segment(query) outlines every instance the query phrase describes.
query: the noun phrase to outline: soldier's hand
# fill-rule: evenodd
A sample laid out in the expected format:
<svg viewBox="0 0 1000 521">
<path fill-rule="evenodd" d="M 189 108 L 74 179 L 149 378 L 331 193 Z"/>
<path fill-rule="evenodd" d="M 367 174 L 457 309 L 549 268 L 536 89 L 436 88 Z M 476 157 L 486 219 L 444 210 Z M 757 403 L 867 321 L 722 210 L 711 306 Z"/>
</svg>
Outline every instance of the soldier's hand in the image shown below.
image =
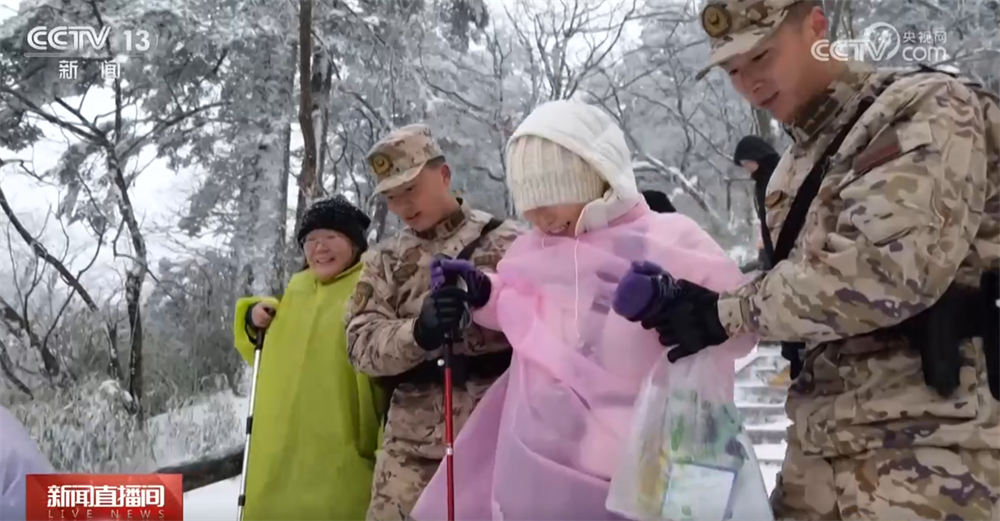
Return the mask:
<svg viewBox="0 0 1000 521">
<path fill-rule="evenodd" d="M 721 344 L 729 338 L 718 316 L 718 294 L 701 286 L 685 280 L 676 280 L 658 265 L 650 262 L 633 262 L 632 266 L 622 279 L 615 293 L 613 307 L 618 314 L 630 321 L 639 321 L 643 329 L 656 329 L 661 344 L 671 348 L 667 354 L 668 361 L 673 362 L 694 354 L 708 347 Z"/>
<path fill-rule="evenodd" d="M 274 318 L 276 310 L 268 304 L 262 303 L 256 303 L 251 310 L 251 323 L 253 327 L 259 330 L 267 329 Z"/>
<path fill-rule="evenodd" d="M 450 286 L 434 290 L 424 299 L 421 310 L 414 326 L 414 341 L 422 348 L 428 351 L 432 351 L 441 347 L 445 340 L 446 335 L 456 332 L 460 327 L 468 311 L 468 292 L 456 287 Z"/>
<path fill-rule="evenodd" d="M 728 340 L 729 336 L 719 319 L 717 305 L 718 297 L 715 293 L 685 281 L 680 282 L 688 288 L 699 288 L 699 292 L 691 291 L 681 303 L 671 307 L 653 322 L 661 344 L 667 347 L 673 347 L 667 351 L 667 359 L 672 363 L 710 347 L 721 344 Z"/>
</svg>

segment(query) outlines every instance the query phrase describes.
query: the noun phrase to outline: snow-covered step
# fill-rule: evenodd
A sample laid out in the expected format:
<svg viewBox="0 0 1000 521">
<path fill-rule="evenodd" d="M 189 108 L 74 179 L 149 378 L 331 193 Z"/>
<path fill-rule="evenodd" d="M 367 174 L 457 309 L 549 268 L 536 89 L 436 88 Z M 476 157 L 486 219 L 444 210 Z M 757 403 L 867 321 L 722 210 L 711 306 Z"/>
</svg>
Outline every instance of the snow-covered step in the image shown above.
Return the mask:
<svg viewBox="0 0 1000 521">
<path fill-rule="evenodd" d="M 788 362 L 780 355 L 780 350 L 768 348 L 758 350 L 758 355 L 752 365 L 756 367 L 769 366 L 778 367 L 782 367 Z"/>
<path fill-rule="evenodd" d="M 748 436 L 753 444 L 775 444 L 785 442 L 787 438 L 787 428 L 791 423 L 786 419 L 782 421 L 776 421 L 772 423 L 754 424 L 748 424 L 744 426 Z"/>
<path fill-rule="evenodd" d="M 773 404 L 784 403 L 787 396 L 787 390 L 784 386 L 774 385 L 768 383 L 757 381 L 748 381 L 744 382 L 737 382 L 735 388 L 735 398 L 737 402 L 748 402 Z"/>
<path fill-rule="evenodd" d="M 754 354 L 753 358 L 740 365 L 736 373 L 736 382 L 756 382 L 769 383 L 773 377 L 779 374 L 786 367 L 788 363 L 780 354 L 780 350 L 772 348 L 758 348 Z"/>
<path fill-rule="evenodd" d="M 759 344 L 751 354 L 737 362 L 736 384 L 734 396 L 736 406 L 740 410 L 746 432 L 752 443 L 763 448 L 758 449 L 758 457 L 761 461 L 762 472 L 770 477 L 769 488 L 773 486 L 773 476 L 777 471 L 783 456 L 787 428 L 790 423 L 784 411 L 784 405 L 787 394 L 787 387 L 775 379 L 788 364 L 781 355 L 779 344 Z"/>
<path fill-rule="evenodd" d="M 773 423 L 777 420 L 785 416 L 784 409 L 784 403 L 766 403 L 744 402 L 736 402 L 735 405 L 740 412 L 745 426 L 766 424 Z"/>
<path fill-rule="evenodd" d="M 780 465 L 784 458 L 787 447 L 786 443 L 782 442 L 781 443 L 769 444 L 755 444 L 754 451 L 759 462 L 762 466 L 770 464 L 775 464 Z"/>
<path fill-rule="evenodd" d="M 784 371 L 787 360 L 784 365 L 762 365 L 749 368 L 746 381 L 751 381 L 765 383 L 769 383 L 774 382 L 779 375 Z"/>
<path fill-rule="evenodd" d="M 739 374 L 742 370 L 745 367 L 762 357 L 766 358 L 775 355 L 780 356 L 780 347 L 776 347 L 772 344 L 758 344 L 747 355 L 736 360 L 736 373 Z"/>
<path fill-rule="evenodd" d="M 761 463 L 760 468 L 764 481 L 767 492 L 770 495 L 774 489 L 776 484 L 777 476 L 780 470 L 780 465 L 771 463 L 765 464 Z"/>
<path fill-rule="evenodd" d="M 742 373 L 745 368 L 757 362 L 758 359 L 766 359 L 776 355 L 781 357 L 781 348 L 776 348 L 769 344 L 759 344 L 744 357 L 736 359 L 736 372 L 737 378 Z"/>
<path fill-rule="evenodd" d="M 781 344 L 776 342 L 759 342 L 757 346 L 757 350 L 763 352 L 772 352 L 780 354 L 781 348 Z"/>
</svg>

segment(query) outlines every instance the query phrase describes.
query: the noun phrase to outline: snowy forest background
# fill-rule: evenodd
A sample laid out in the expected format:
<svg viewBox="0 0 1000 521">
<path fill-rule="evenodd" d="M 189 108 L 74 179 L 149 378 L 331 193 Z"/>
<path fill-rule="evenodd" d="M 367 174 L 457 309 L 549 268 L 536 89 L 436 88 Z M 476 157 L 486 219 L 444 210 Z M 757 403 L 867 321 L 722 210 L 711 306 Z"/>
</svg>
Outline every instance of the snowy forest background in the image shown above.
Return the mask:
<svg viewBox="0 0 1000 521">
<path fill-rule="evenodd" d="M 240 295 L 278 292 L 302 261 L 291 237 L 302 203 L 323 194 L 345 193 L 373 215 L 371 241 L 392 234 L 398 225 L 371 191 L 363 158 L 370 146 L 391 127 L 421 121 L 431 124 L 455 171 L 456 189 L 475 205 L 504 217 L 512 213 L 504 178 L 503 143 L 535 105 L 551 99 L 579 99 L 603 106 L 623 125 L 642 187 L 667 191 L 680 211 L 693 216 L 738 258 L 753 248 L 758 236 L 745 174 L 729 160 L 736 142 L 745 134 L 761 134 L 781 148 L 786 139 L 766 115 L 750 110 L 717 71 L 698 83 L 693 78 L 709 52 L 698 22 L 700 2 L 679 0 L 4 0 L 0 3 L 0 389 L 0 401 L 22 418 L 58 470 L 99 472 L 143 470 L 240 444 L 242 429 L 223 396 L 243 396 L 248 388 L 246 365 L 232 347 L 233 305 Z M 1000 3 L 996 0 L 826 0 L 836 37 L 849 37 L 878 20 L 904 31 L 945 33 L 950 65 L 1000 91 Z M 26 32 L 38 25 L 112 26 L 113 31 L 144 29 L 156 36 L 153 50 L 122 62 L 122 79 L 105 81 L 98 66 L 81 65 L 78 80 L 59 79 L 57 58 L 24 58 Z M 201 404 L 197 418 L 178 416 L 190 404 Z"/>
</svg>

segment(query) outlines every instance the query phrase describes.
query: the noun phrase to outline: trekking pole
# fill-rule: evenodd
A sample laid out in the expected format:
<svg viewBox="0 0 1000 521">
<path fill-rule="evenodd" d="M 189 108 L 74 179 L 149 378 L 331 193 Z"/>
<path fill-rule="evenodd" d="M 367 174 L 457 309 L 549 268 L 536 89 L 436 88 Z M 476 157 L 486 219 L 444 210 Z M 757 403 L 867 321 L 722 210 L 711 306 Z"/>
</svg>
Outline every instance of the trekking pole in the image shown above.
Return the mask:
<svg viewBox="0 0 1000 521">
<path fill-rule="evenodd" d="M 246 438 L 242 464 L 241 475 L 240 494 L 238 498 L 238 521 L 242 521 L 246 502 L 247 473 L 250 453 L 250 447 L 256 396 L 256 391 L 260 367 L 262 350 L 264 345 L 266 330 L 258 330 L 255 344 L 253 369 L 246 424 Z"/>
<path fill-rule="evenodd" d="M 445 442 L 446 485 L 447 505 L 447 521 L 455 521 L 454 461 L 453 450 L 454 441 L 453 418 L 453 406 L 452 355 L 454 340 L 454 335 L 449 335 L 446 341 L 442 358 L 438 363 L 444 367 L 444 388 Z"/>
<path fill-rule="evenodd" d="M 438 365 L 443 367 L 444 378 L 445 452 L 447 515 L 447 521 L 455 521 L 455 493 L 454 470 L 454 436 L 453 383 L 452 360 L 454 344 L 461 331 L 465 329 L 471 322 L 471 315 L 470 311 L 466 305 L 457 330 L 446 336 L 442 358 L 438 360 Z M 457 285 L 459 278 L 453 275 L 446 278 L 441 285 Z"/>
</svg>

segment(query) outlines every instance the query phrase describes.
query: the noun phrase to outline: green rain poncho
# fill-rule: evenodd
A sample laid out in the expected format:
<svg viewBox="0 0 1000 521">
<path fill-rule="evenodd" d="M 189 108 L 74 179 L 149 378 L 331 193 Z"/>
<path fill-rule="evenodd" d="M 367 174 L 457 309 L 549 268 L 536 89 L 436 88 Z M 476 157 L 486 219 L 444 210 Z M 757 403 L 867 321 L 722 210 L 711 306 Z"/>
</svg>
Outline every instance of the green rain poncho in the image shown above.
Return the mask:
<svg viewBox="0 0 1000 521">
<path fill-rule="evenodd" d="M 344 317 L 361 269 L 359 262 L 328 284 L 321 284 L 308 269 L 294 275 L 280 301 L 272 298 L 254 297 L 240 299 L 236 306 L 234 330 L 236 347 L 245 360 L 252 364 L 254 347 L 245 330 L 245 315 L 250 306 L 263 301 L 275 306 L 277 313 L 266 333 L 257 385 L 244 516 L 246 520 L 358 520 L 364 518 L 369 502 L 375 454 L 379 444 L 382 397 L 375 383 L 353 369 L 347 357 Z"/>
</svg>

